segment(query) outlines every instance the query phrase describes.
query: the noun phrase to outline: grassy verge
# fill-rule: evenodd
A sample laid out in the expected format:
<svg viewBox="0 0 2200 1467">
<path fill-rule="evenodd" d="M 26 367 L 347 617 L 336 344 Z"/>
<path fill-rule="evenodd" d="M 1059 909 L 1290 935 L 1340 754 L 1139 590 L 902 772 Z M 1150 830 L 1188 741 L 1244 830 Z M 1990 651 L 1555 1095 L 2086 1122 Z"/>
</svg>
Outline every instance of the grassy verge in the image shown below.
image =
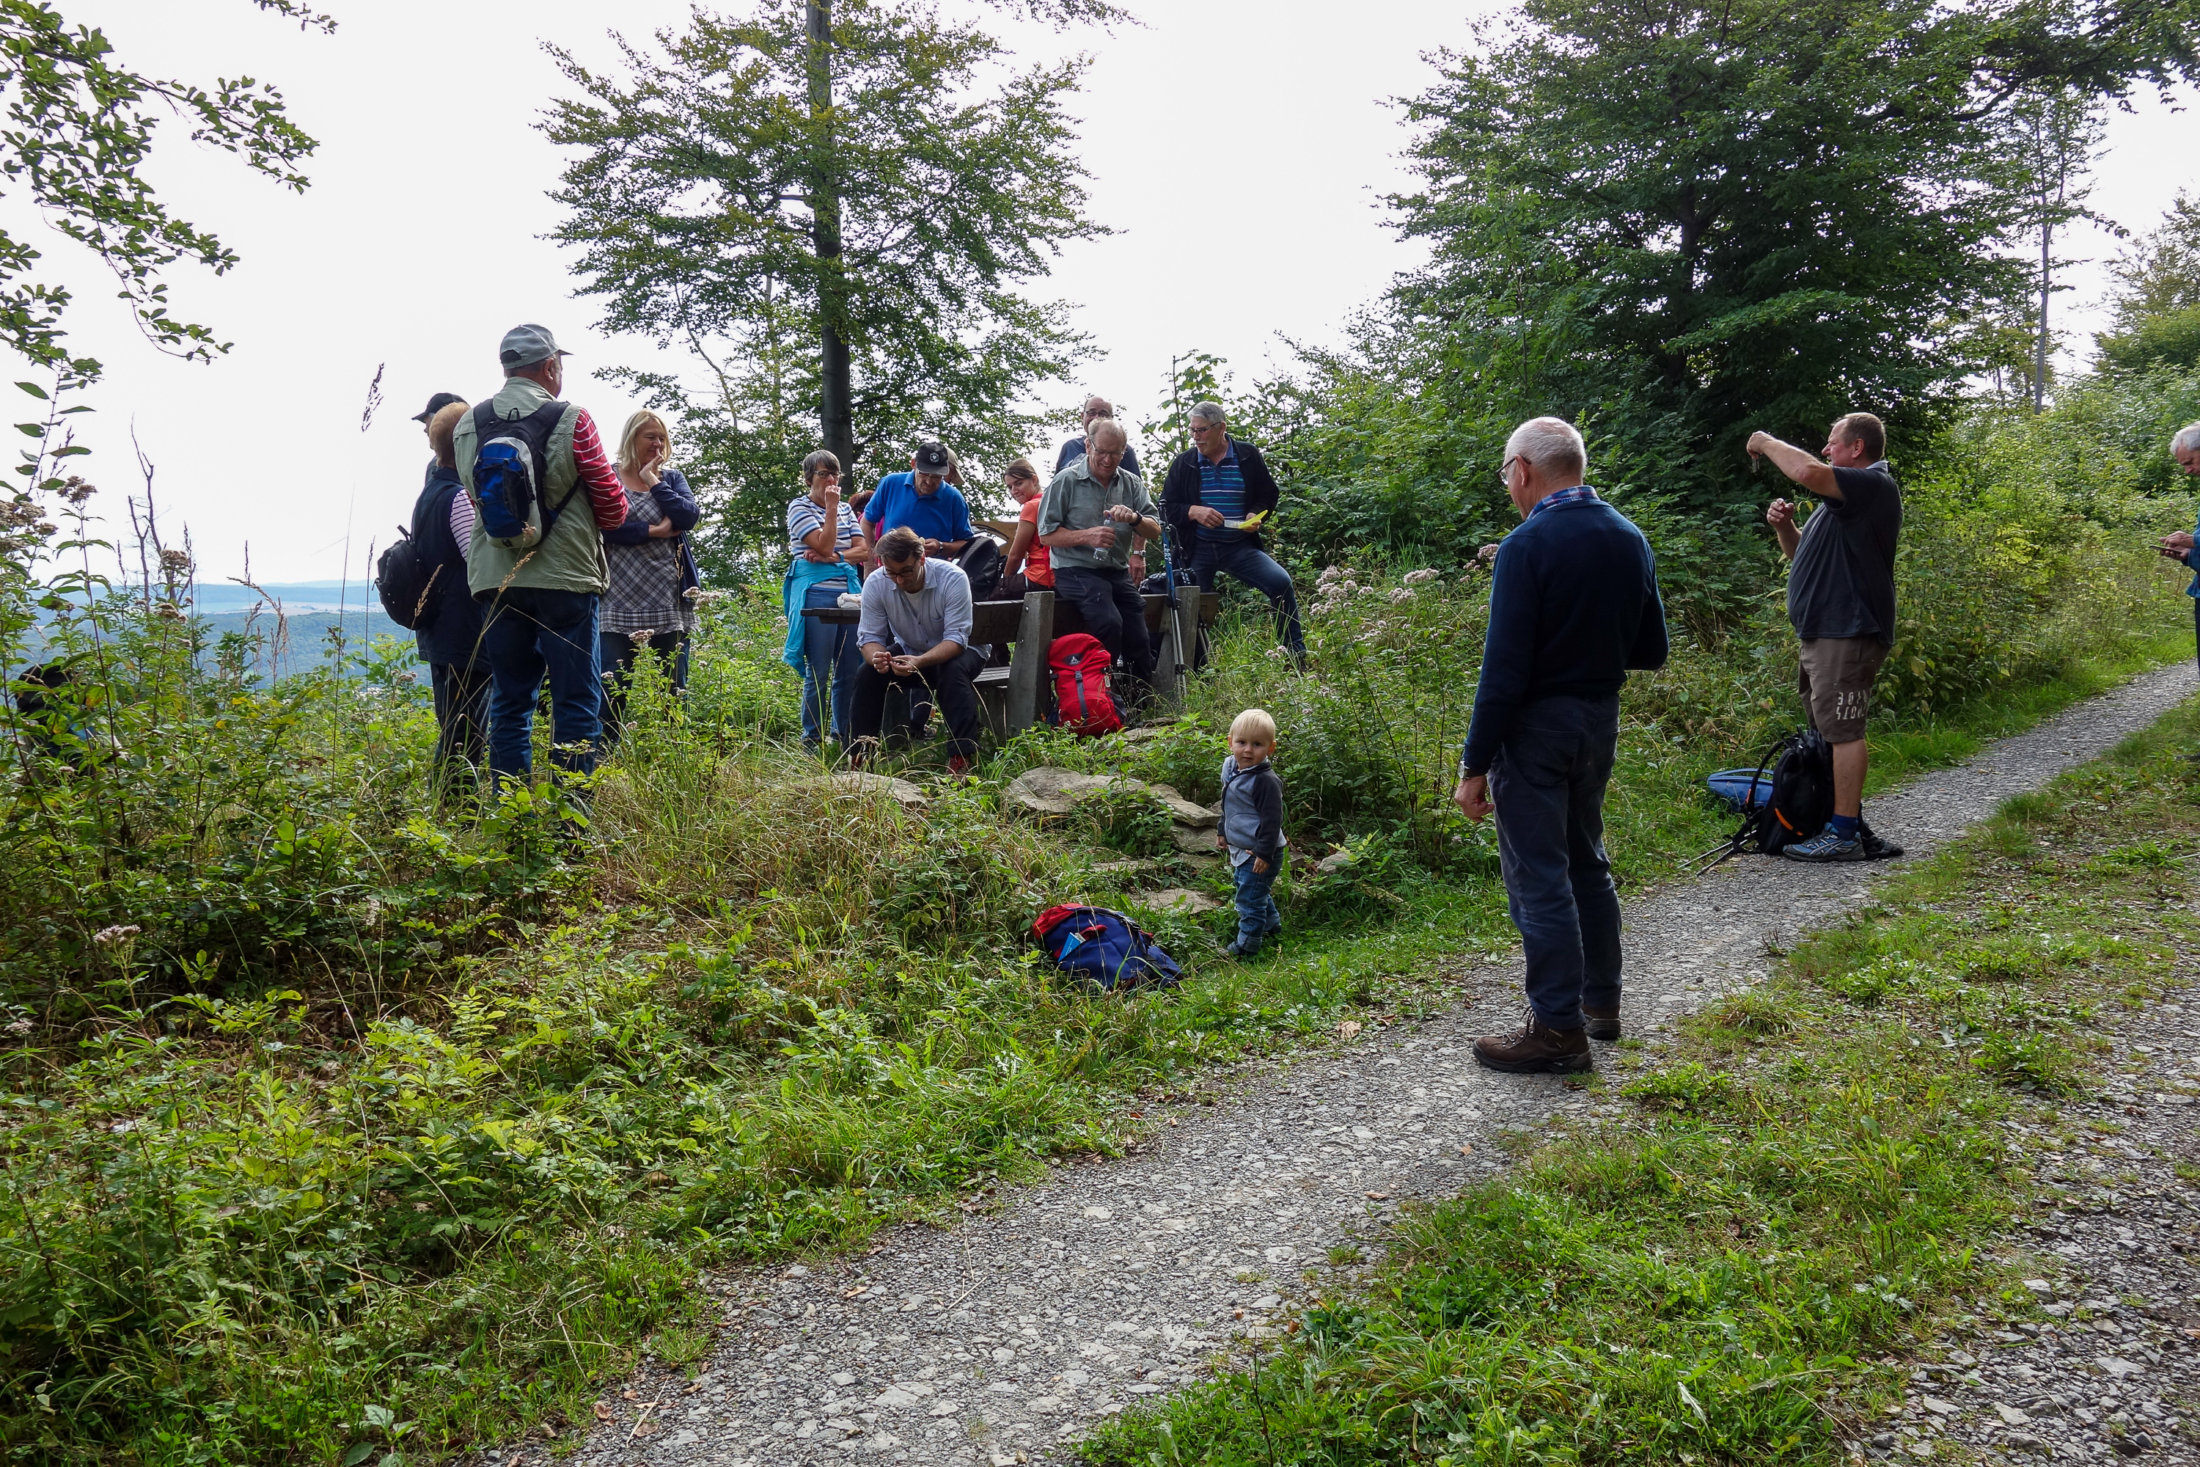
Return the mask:
<svg viewBox="0 0 2200 1467">
<path fill-rule="evenodd" d="M 1444 805 L 1478 649 L 1482 583 L 1414 573 L 1322 595 L 1311 676 L 1285 676 L 1258 623 L 1231 629 L 1181 724 L 1144 744 L 1032 734 L 993 754 L 977 787 L 932 786 L 922 811 L 840 789 L 785 741 L 794 702 L 769 614 L 722 606 L 681 705 L 643 681 L 633 728 L 593 792 L 603 847 L 583 864 L 553 860 L 560 808 L 523 795 L 471 825 L 420 808 L 429 725 L 394 656 L 359 681 L 253 686 L 193 673 L 181 623 L 155 618 L 123 649 L 145 671 L 77 772 L 20 781 L 0 952 L 7 1091 L 0 1101 L 0 1445 L 26 1461 L 177 1463 L 431 1459 L 530 1429 L 582 1429 L 598 1382 L 648 1351 L 683 1362 L 708 1347 L 703 1267 L 855 1243 L 885 1220 L 941 1213 L 1070 1153 L 1114 1150 L 1137 1129 L 1135 1096 L 1195 1088 L 1214 1063 L 1317 1041 L 1344 1011 L 1443 1002 L 1437 964 L 1510 945 L 1488 828 L 1464 829 Z M 1287 942 L 1252 964 L 1218 956 L 1223 917 L 1153 919 L 1189 976 L 1173 994 L 1099 998 L 1063 989 L 1018 942 L 1037 908 L 1070 895 L 1136 907 L 1147 884 L 1100 868 L 1142 835 L 1078 820 L 1040 829 L 999 809 L 998 782 L 1042 760 L 1126 770 L 1210 800 L 1228 714 L 1259 701 L 1282 717 L 1293 835 L 1305 855 L 1347 841 L 1358 857 L 1344 877 L 1286 882 Z M 1700 776 L 1794 715 L 1774 644 L 1692 649 L 1630 691 L 1611 836 L 1629 887 L 1667 880 L 1730 824 L 1701 795 Z M 2122 635 L 2068 643 L 2008 682 L 2059 676 L 2049 690 L 1891 725 L 1927 742 L 1915 763 L 2082 695 L 2144 649 Z M 1221 873 L 1181 862 L 1166 878 L 1226 893 Z"/>
<path fill-rule="evenodd" d="M 2196 932 L 2189 858 L 2200 850 L 2200 771 L 2179 756 L 2200 738 L 2200 709 L 2186 706 L 2108 757 L 2010 805 L 1960 845 L 1893 880 L 1866 914 L 1809 938 L 1765 985 L 1686 1020 L 1669 1049 L 1622 1056 L 1617 1094 L 1596 1119 L 1556 1136 L 1513 1171 L 1401 1225 L 1391 1260 L 1367 1279 L 1306 1277 L 1311 1303 L 1284 1342 L 1214 1383 L 1111 1426 L 1084 1449 L 1088 1462 L 1251 1464 L 1826 1461 L 1841 1455 L 1847 1427 L 1897 1386 L 1896 1357 L 1959 1306 L 2023 1315 L 2030 1296 L 1978 1254 L 2032 1185 L 2003 1142 L 2011 1109 L 2045 1110 L 2092 1080 L 2101 1012 L 2163 993 Z"/>
</svg>

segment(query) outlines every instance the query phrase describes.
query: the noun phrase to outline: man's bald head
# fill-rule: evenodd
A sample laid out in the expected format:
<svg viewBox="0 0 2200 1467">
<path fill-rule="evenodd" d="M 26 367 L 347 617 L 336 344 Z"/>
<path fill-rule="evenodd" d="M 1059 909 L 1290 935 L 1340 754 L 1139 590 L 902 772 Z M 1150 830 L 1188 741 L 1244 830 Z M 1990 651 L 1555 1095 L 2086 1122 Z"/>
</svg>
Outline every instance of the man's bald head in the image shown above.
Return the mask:
<svg viewBox="0 0 2200 1467">
<path fill-rule="evenodd" d="M 1088 452 L 1095 451 L 1105 445 L 1111 444 L 1119 450 L 1127 446 L 1127 434 L 1121 424 L 1111 416 L 1099 418 L 1088 424 L 1087 443 Z"/>
<path fill-rule="evenodd" d="M 1082 414 L 1082 420 L 1088 428 L 1097 419 L 1112 418 L 1115 414 L 1111 403 L 1103 397 L 1093 396 L 1086 401 Z"/>
</svg>

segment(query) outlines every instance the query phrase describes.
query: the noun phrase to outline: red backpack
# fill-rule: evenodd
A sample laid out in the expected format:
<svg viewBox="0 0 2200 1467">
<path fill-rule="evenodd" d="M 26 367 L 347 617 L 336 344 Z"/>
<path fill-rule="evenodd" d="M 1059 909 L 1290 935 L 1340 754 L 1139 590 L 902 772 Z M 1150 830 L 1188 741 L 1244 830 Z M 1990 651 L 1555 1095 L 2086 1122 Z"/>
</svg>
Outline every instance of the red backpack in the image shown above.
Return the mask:
<svg viewBox="0 0 2200 1467">
<path fill-rule="evenodd" d="M 1086 736 L 1099 736 L 1122 728 L 1122 721 L 1108 690 L 1108 671 L 1113 658 L 1101 642 L 1089 634 L 1075 633 L 1055 638 L 1049 650 L 1049 665 L 1053 673 L 1060 726 Z"/>
</svg>

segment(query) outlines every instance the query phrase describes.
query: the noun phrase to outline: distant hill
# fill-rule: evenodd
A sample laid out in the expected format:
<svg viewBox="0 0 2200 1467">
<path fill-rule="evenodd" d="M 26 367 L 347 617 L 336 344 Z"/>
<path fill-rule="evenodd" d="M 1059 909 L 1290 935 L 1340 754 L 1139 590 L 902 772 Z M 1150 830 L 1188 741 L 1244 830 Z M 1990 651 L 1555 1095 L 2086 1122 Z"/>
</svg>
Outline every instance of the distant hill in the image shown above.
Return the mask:
<svg viewBox="0 0 2200 1467">
<path fill-rule="evenodd" d="M 370 583 L 331 581 L 285 582 L 262 583 L 258 590 L 229 581 L 200 581 L 193 587 L 194 607 L 203 613 L 243 612 L 271 598 L 280 602 L 286 613 L 345 609 L 355 614 L 367 607 L 378 607 L 375 591 Z"/>
<path fill-rule="evenodd" d="M 276 671 L 280 676 L 303 671 L 326 663 L 330 655 L 330 634 L 340 622 L 336 610 L 296 610 L 285 596 L 284 627 L 287 642 Z M 395 636 L 410 643 L 413 634 L 392 621 L 377 604 L 362 609 L 356 603 L 340 617 L 347 641 L 356 651 L 366 648 L 376 637 Z M 255 632 L 264 637 L 271 633 L 275 617 L 264 609 L 256 615 L 248 608 L 230 611 L 198 611 L 195 619 L 208 629 L 211 642 L 226 632 Z"/>
</svg>

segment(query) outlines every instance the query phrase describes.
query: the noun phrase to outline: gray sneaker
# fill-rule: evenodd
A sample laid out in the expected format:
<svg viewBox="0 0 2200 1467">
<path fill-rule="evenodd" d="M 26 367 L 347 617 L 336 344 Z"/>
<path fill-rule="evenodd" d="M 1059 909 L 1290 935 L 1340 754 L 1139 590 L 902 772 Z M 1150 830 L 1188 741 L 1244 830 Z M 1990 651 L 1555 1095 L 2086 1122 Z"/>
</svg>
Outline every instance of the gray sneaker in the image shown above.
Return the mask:
<svg viewBox="0 0 2200 1467">
<path fill-rule="evenodd" d="M 1836 835 L 1830 825 L 1809 840 L 1785 846 L 1784 853 L 1789 859 L 1811 863 L 1855 862 L 1868 859 L 1861 840 L 1852 837 L 1845 840 Z"/>
</svg>

